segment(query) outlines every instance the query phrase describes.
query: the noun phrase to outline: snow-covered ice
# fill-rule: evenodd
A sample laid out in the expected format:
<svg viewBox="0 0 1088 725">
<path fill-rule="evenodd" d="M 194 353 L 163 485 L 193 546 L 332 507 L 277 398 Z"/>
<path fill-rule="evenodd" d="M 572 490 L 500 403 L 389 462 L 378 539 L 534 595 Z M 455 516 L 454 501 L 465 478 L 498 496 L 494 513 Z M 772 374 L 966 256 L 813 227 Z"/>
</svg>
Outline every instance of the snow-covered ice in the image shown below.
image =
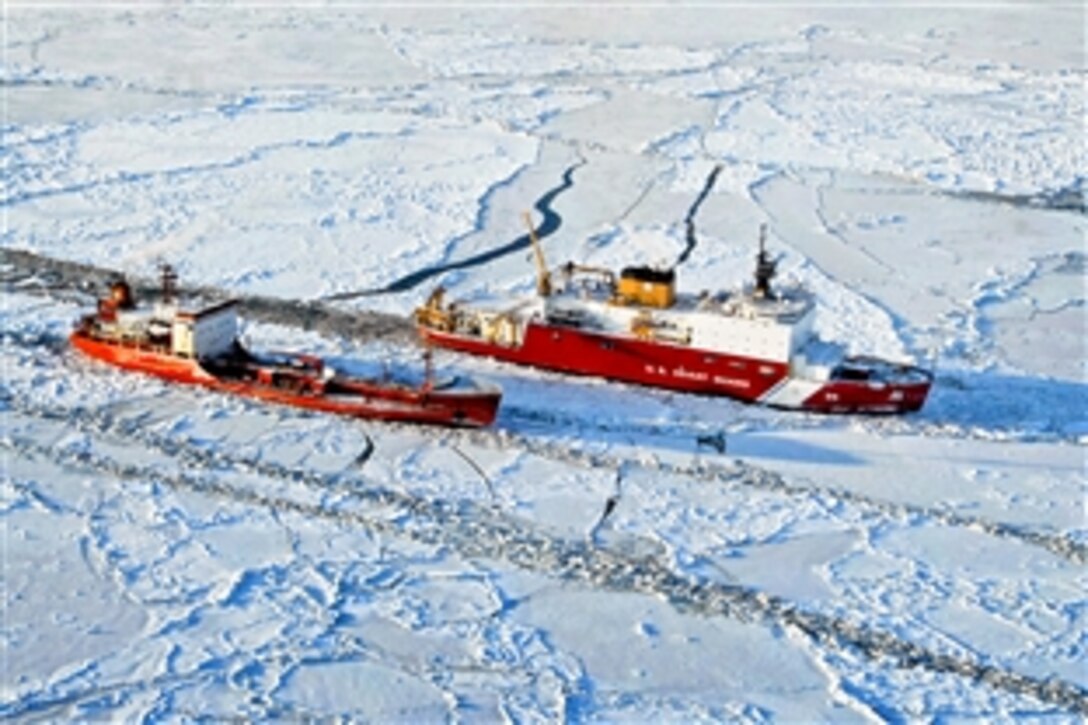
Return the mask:
<svg viewBox="0 0 1088 725">
<path fill-rule="evenodd" d="M 1074 4 L 825 5 L 460 5 L 453 7 L 179 3 L 85 8 L 9 2 L 3 9 L 3 292 L 1 717 L 24 719 L 350 718 L 377 721 L 781 721 L 1041 718 L 1073 722 L 1088 712 L 1086 458 L 1088 411 L 1085 298 L 1084 8 Z M 404 316 L 440 282 L 455 296 L 482 301 L 533 288 L 521 212 L 532 209 L 550 262 L 668 263 L 681 258 L 679 286 L 692 290 L 731 287 L 749 278 L 760 223 L 785 275 L 819 295 L 818 331 L 859 351 L 935 364 L 936 387 L 922 412 L 903 418 L 817 417 L 510 367 L 490 361 L 438 355 L 439 373 L 469 372 L 503 385 L 504 406 L 493 430 L 466 432 L 382 425 L 271 407 L 118 372 L 79 358 L 64 343 L 71 321 L 93 302 L 93 291 L 26 275 L 13 250 L 147 277 L 168 260 L 190 286 Z M 244 337 L 260 349 L 302 348 L 373 365 L 418 364 L 418 351 L 401 338 L 364 341 L 276 321 L 248 322 Z M 699 244 L 687 248 L 684 218 L 692 213 Z M 726 453 L 696 442 L 723 431 Z"/>
</svg>

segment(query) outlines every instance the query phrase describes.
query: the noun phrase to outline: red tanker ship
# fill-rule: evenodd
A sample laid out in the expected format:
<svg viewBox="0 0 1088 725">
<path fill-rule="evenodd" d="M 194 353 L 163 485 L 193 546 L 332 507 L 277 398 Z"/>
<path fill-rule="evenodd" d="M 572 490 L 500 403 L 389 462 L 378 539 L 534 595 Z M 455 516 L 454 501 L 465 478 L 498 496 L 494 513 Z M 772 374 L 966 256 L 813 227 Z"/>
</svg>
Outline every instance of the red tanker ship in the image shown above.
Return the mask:
<svg viewBox="0 0 1088 725">
<path fill-rule="evenodd" d="M 538 240 L 529 231 L 537 262 L 537 296 L 498 310 L 474 309 L 445 301 L 441 286 L 414 314 L 423 339 L 438 346 L 537 367 L 701 394 L 719 395 L 780 408 L 832 413 L 901 413 L 920 410 L 932 385 L 932 373 L 912 364 L 843 354 L 841 346 L 819 340 L 812 331 L 816 303 L 805 289 L 771 290 L 776 265 L 764 249 L 765 229 L 761 231 L 754 286 L 734 293 L 676 295 L 674 272 L 641 267 L 625 268 L 617 278 L 613 271 L 568 263 L 561 268 L 557 285 L 546 266 Z"/>
<path fill-rule="evenodd" d="M 429 371 L 422 384 L 412 385 L 384 379 L 366 379 L 339 372 L 314 355 L 287 353 L 257 354 L 246 350 L 237 339 L 236 301 L 229 301 L 194 311 L 181 310 L 175 299 L 176 276 L 169 267 L 163 267 L 163 298 L 151 307 L 137 308 L 130 287 L 123 279 L 112 284 L 108 297 L 99 300 L 97 312 L 83 317 L 69 337 L 74 347 L 88 356 L 122 368 L 154 375 L 175 382 L 198 385 L 220 391 L 287 405 L 369 419 L 458 426 L 487 426 L 495 419 L 502 392 L 458 378 L 440 384 L 432 380 Z"/>
</svg>

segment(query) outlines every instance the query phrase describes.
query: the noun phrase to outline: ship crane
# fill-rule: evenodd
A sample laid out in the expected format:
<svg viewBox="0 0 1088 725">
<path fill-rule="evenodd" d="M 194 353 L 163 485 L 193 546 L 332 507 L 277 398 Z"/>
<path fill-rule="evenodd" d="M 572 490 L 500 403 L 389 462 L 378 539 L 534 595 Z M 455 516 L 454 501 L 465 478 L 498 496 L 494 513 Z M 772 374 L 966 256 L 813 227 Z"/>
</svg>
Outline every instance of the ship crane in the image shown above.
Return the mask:
<svg viewBox="0 0 1088 725">
<path fill-rule="evenodd" d="M 530 217 L 529 212 L 524 212 L 523 217 L 528 228 L 529 239 L 533 248 L 535 261 L 537 269 L 537 292 L 539 296 L 544 297 L 551 296 L 552 290 L 551 278 L 546 263 L 545 258 Z"/>
</svg>

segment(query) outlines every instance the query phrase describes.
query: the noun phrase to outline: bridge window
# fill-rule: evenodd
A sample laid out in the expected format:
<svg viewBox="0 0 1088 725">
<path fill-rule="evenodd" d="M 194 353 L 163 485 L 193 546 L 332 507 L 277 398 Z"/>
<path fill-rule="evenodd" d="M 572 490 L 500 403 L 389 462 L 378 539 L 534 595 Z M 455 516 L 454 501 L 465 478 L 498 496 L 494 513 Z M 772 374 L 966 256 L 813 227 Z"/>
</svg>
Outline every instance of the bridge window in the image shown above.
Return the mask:
<svg viewBox="0 0 1088 725">
<path fill-rule="evenodd" d="M 863 369 L 845 366 L 840 366 L 833 371 L 832 378 L 837 379 L 855 381 L 865 381 L 870 379 L 870 371 Z"/>
</svg>

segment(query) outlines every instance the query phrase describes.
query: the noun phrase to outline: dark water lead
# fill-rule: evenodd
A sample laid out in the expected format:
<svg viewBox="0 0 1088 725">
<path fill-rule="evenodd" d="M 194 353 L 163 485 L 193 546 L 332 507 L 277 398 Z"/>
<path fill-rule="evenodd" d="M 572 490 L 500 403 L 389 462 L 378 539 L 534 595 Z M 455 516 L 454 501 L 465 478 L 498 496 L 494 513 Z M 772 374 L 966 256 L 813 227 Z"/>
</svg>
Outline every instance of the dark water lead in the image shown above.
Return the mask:
<svg viewBox="0 0 1088 725">
<path fill-rule="evenodd" d="M 683 264 L 694 250 L 697 244 L 694 219 L 699 209 L 711 191 L 723 166 L 717 164 L 709 174 L 702 190 L 693 203 L 685 217 L 686 233 L 686 245 L 673 267 Z"/>
<path fill-rule="evenodd" d="M 530 234 L 526 233 L 501 246 L 459 261 L 424 268 L 404 276 L 383 287 L 357 291 L 338 293 L 322 298 L 328 301 L 342 301 L 360 297 L 402 292 L 412 289 L 427 280 L 446 272 L 479 266 L 512 253 L 528 248 L 530 244 Z M 582 158 L 564 172 L 561 183 L 540 197 L 533 207 L 543 214 L 543 220 L 535 232 L 538 239 L 543 239 L 558 230 L 562 223 L 562 217 L 551 208 L 551 204 L 559 194 L 573 186 L 573 172 L 587 162 Z"/>
</svg>

